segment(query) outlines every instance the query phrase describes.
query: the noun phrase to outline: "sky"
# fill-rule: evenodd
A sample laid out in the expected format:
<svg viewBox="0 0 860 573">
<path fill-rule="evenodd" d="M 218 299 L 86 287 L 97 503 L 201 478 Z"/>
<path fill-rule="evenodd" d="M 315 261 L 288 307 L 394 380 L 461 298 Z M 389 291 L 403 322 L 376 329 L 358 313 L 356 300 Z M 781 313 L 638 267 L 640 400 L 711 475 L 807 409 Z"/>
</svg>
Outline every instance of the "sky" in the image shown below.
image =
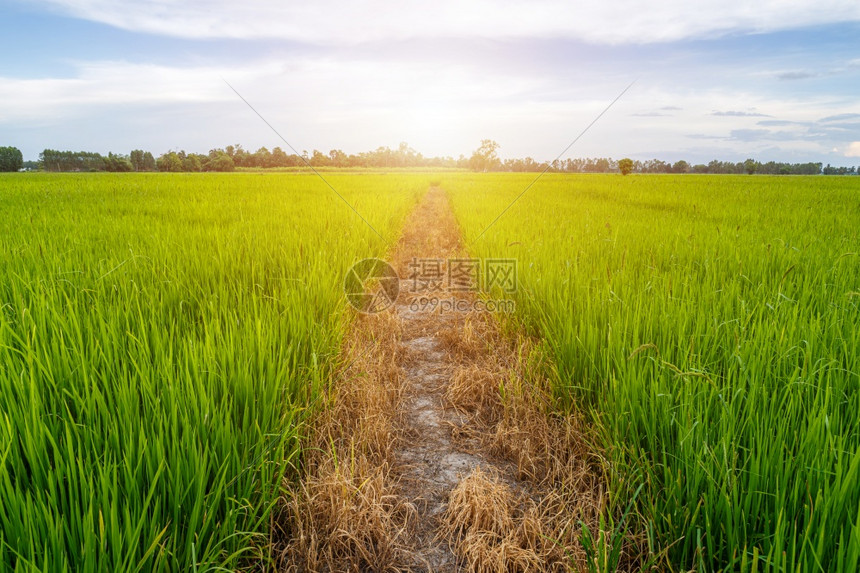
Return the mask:
<svg viewBox="0 0 860 573">
<path fill-rule="evenodd" d="M 533 1 L 487 0 L 383 1 L 153 0 L 0 0 L 0 144 L 20 147 L 26 159 L 36 159 L 43 148 L 125 153 L 140 148 L 158 155 L 169 150 L 200 152 L 237 143 L 252 151 L 262 146 L 355 153 L 405 142 L 426 156 L 468 156 L 487 137 L 500 143 L 499 156 L 553 160 L 626 86 L 633 85 L 564 156 L 702 161 L 747 159 L 860 165 L 860 3 L 856 0 L 671 0 Z M 228 82 L 285 138 L 286 144 L 228 86 Z"/>
</svg>

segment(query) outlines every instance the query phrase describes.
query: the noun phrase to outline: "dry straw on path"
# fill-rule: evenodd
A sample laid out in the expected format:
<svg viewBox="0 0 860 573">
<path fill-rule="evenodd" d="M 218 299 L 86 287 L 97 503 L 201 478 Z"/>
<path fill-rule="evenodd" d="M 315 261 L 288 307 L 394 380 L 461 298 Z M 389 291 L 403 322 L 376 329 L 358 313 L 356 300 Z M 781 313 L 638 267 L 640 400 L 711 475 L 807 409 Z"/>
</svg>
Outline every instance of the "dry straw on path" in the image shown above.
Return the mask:
<svg viewBox="0 0 860 573">
<path fill-rule="evenodd" d="M 583 521 L 594 532 L 604 505 L 604 483 L 599 455 L 588 446 L 578 417 L 556 415 L 540 367 L 543 356 L 537 344 L 521 334 L 503 335 L 494 316 L 477 312 L 414 311 L 407 291 L 389 312 L 357 316 L 342 349 L 344 367 L 316 419 L 307 442 L 304 480 L 285 503 L 282 525 L 283 568 L 295 571 L 472 571 L 481 572 L 564 571 L 585 568 L 587 558 L 579 542 Z M 446 259 L 464 256 L 459 230 L 443 190 L 433 186 L 411 216 L 391 259 L 401 277 L 408 277 L 413 259 Z M 459 299 L 472 302 L 472 293 L 457 293 Z"/>
</svg>

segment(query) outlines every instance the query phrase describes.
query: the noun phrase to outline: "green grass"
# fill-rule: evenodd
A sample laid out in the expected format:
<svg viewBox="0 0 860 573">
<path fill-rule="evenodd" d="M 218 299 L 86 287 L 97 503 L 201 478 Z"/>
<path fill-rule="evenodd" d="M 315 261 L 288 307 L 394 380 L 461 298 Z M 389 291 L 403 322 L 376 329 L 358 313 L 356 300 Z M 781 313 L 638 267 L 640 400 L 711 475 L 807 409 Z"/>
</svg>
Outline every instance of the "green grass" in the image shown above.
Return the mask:
<svg viewBox="0 0 860 573">
<path fill-rule="evenodd" d="M 356 259 L 385 253 L 387 246 L 316 177 L 261 174 L 207 175 L 25 175 L 11 174 L 0 179 L 0 570 L 81 571 L 182 571 L 233 568 L 250 559 L 265 559 L 269 519 L 284 478 L 293 479 L 300 456 L 300 425 L 330 370 L 344 326 L 342 276 Z M 427 176 L 331 175 L 327 178 L 389 240 L 396 238 L 404 217 L 427 186 Z"/>
<path fill-rule="evenodd" d="M 340 281 L 356 259 L 385 253 L 387 246 L 317 178 L 309 174 L 233 174 L 3 175 L 0 179 L 0 570 L 161 571 L 229 569 L 265 557 L 269 519 L 284 479 L 291 480 L 301 459 L 300 426 L 331 371 L 347 316 Z M 673 568 L 705 570 L 855 571 L 860 564 L 860 178 L 691 176 L 546 175 L 481 238 L 479 233 L 534 178 L 534 174 L 329 174 L 325 175 L 388 241 L 396 237 L 406 214 L 432 179 L 448 191 L 473 256 L 519 259 L 518 320 L 544 339 L 554 358 L 553 378 L 560 407 L 585 409 L 608 450 L 613 508 L 619 516 L 635 493 L 639 523 Z"/>
<path fill-rule="evenodd" d="M 545 176 L 480 239 L 479 234 L 528 184 L 535 175 L 442 175 L 473 256 L 519 259 L 518 319 L 545 339 L 557 367 L 553 374 L 561 408 L 580 407 L 589 413 L 609 452 L 613 506 L 619 512 L 639 485 L 638 512 L 654 551 L 663 551 L 672 568 L 705 571 L 855 571 L 860 569 L 860 178 L 790 178 L 715 176 Z"/>
</svg>

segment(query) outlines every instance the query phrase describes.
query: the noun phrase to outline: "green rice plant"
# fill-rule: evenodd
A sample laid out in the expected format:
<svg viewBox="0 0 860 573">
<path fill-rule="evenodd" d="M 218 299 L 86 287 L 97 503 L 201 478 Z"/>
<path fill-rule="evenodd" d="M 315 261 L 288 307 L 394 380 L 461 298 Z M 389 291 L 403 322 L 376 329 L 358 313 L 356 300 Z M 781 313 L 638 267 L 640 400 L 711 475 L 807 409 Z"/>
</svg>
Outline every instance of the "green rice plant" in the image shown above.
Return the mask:
<svg viewBox="0 0 860 573">
<path fill-rule="evenodd" d="M 516 320 L 543 337 L 554 358 L 553 373 L 559 409 L 578 407 L 588 413 L 608 452 L 613 511 L 620 513 L 638 486 L 644 485 L 636 507 L 641 528 L 673 568 L 722 571 L 855 571 L 860 569 L 860 272 L 860 178 L 800 177 L 546 175 L 481 236 L 485 228 L 533 180 L 533 175 L 496 174 L 474 175 L 450 174 L 445 185 L 473 256 L 515 258 L 520 262 Z"/>
<path fill-rule="evenodd" d="M 626 508 L 616 524 L 612 514 L 601 514 L 599 520 L 599 531 L 593 532 L 585 522 L 581 522 L 581 530 L 580 539 L 587 558 L 587 568 L 589 573 L 612 573 L 618 570 L 621 565 L 621 558 L 627 532 L 627 520 L 644 485 L 640 485 L 627 504 Z"/>
<path fill-rule="evenodd" d="M 284 481 L 294 479 L 301 456 L 302 423 L 328 379 L 344 327 L 342 276 L 354 260 L 383 254 L 427 184 L 425 176 L 331 175 L 327 178 L 385 239 L 380 238 L 316 177 L 305 175 L 219 174 L 11 175 L 0 179 L 0 570 L 81 571 L 201 571 L 235 567 L 267 556 L 269 522 Z"/>
</svg>

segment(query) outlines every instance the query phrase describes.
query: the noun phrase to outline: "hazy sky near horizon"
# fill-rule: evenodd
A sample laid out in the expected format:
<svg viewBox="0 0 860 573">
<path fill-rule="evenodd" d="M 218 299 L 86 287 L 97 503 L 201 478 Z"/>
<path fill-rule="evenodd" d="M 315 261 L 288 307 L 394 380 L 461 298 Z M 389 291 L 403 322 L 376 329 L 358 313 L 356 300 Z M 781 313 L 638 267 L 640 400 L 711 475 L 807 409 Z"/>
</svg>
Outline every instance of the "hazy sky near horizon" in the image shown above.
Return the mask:
<svg viewBox="0 0 860 573">
<path fill-rule="evenodd" d="M 39 2 L 0 0 L 0 144 L 20 147 L 26 159 L 36 159 L 43 148 L 127 153 L 137 147 L 159 154 L 171 149 L 200 152 L 238 142 L 252 151 L 262 146 L 288 148 L 224 83 L 227 79 L 298 151 L 337 148 L 352 153 L 406 142 L 426 155 L 468 155 L 484 137 L 499 141 L 501 156 L 552 159 L 630 82 L 635 86 L 568 152 L 567 157 L 610 156 L 706 162 L 710 159 L 816 161 L 838 165 L 860 165 L 860 3 L 856 0 L 664 1 L 605 0 L 598 2 L 480 0 L 311 2 L 194 0 L 50 0 Z"/>
</svg>

